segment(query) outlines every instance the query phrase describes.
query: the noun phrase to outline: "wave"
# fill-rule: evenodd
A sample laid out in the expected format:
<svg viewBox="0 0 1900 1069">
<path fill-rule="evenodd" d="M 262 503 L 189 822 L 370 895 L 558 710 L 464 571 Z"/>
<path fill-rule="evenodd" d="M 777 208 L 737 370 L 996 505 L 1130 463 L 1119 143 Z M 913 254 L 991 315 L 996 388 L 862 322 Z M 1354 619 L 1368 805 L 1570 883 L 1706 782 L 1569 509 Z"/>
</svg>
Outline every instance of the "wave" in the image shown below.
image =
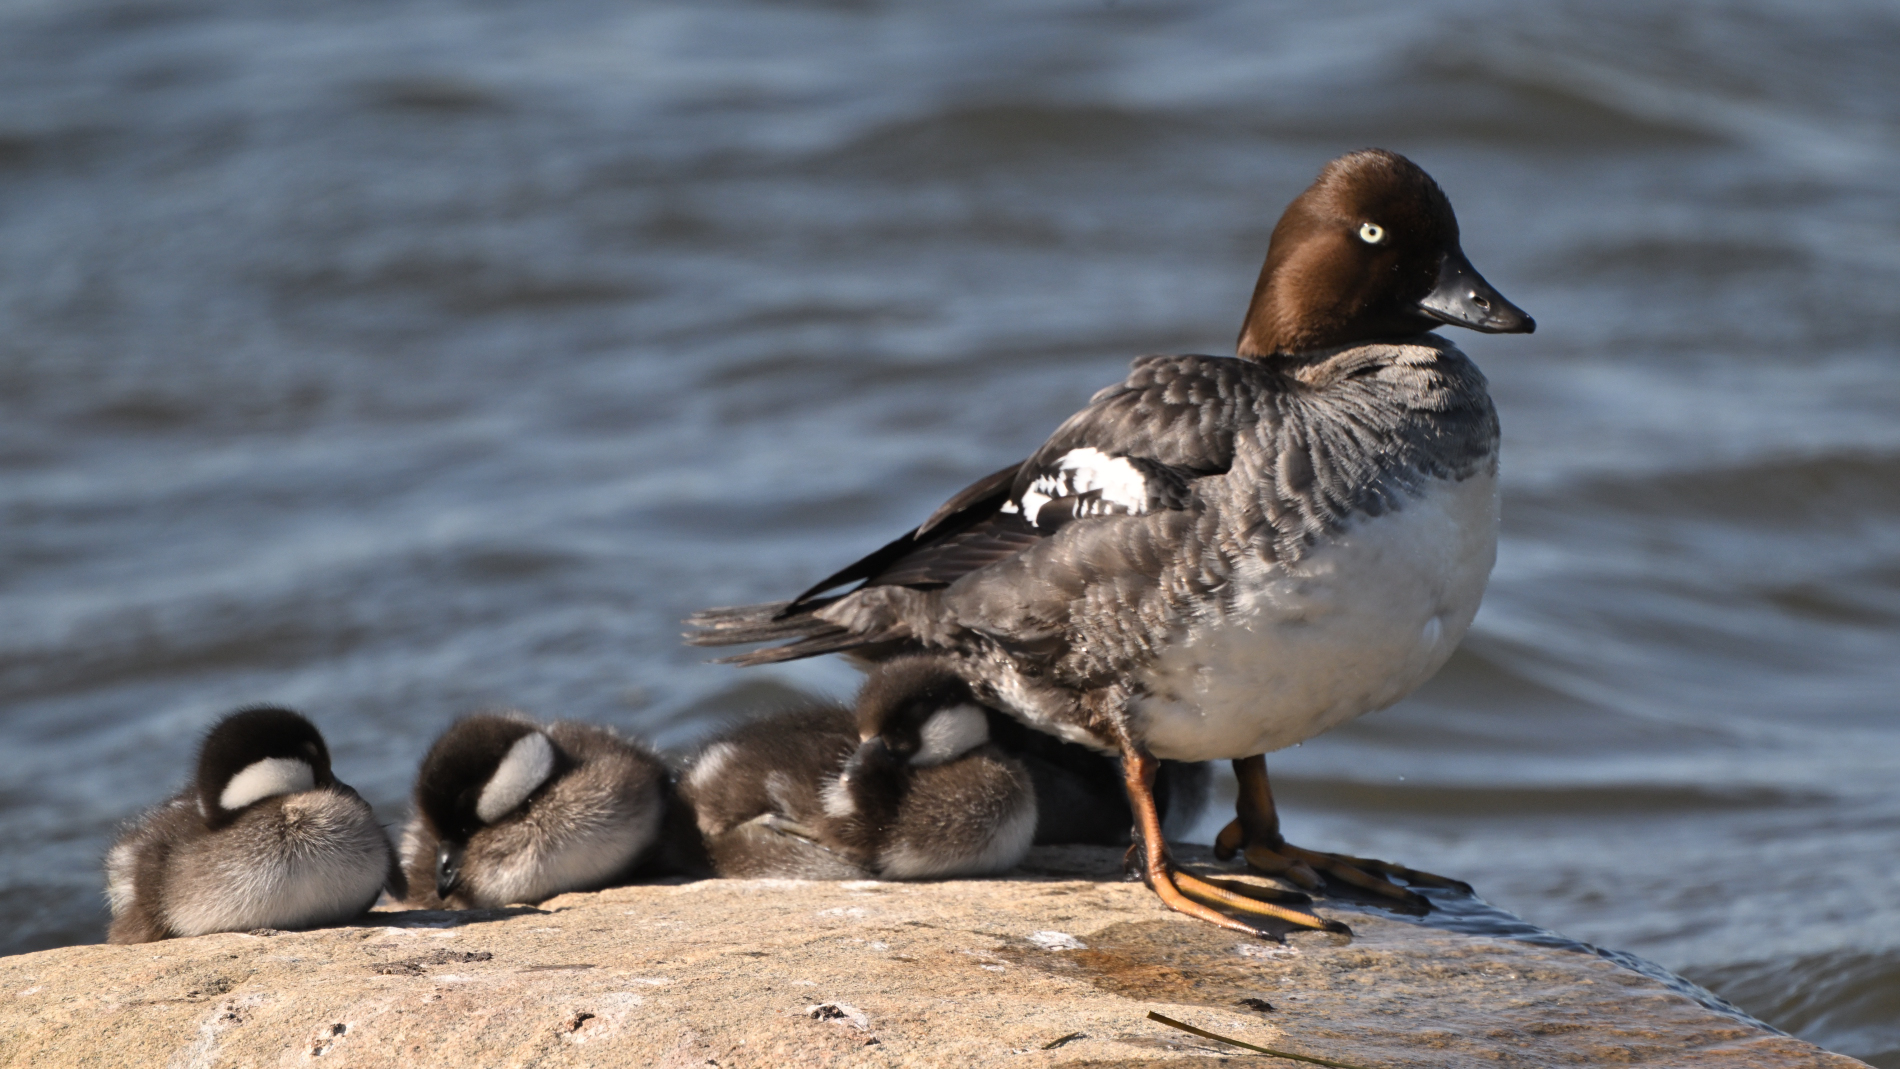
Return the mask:
<svg viewBox="0 0 1900 1069">
<path fill-rule="evenodd" d="M 1557 490 L 1520 492 L 1511 497 L 1506 519 L 1527 533 L 1549 530 L 1539 522 L 1558 514 L 1640 516 L 1645 523 L 1715 521 L 1751 529 L 1782 532 L 1805 538 L 1824 537 L 1844 525 L 1885 520 L 1900 514 L 1900 454 L 1849 448 L 1792 456 L 1772 456 L 1727 466 L 1669 471 L 1632 477 L 1601 476 Z"/>
<path fill-rule="evenodd" d="M 1634 782 L 1594 785 L 1515 786 L 1482 783 L 1405 785 L 1275 776 L 1275 790 L 1297 806 L 1387 818 L 1392 816 L 1497 820 L 1590 819 L 1639 816 L 1648 820 L 1686 813 L 1830 805 L 1835 800 L 1823 793 L 1743 784 L 1728 787 Z"/>
<path fill-rule="evenodd" d="M 1790 960 L 1783 958 L 1750 961 L 1684 971 L 1690 978 L 1772 1024 L 1819 1045 L 1885 1067 L 1900 1065 L 1900 949 L 1890 948 L 1880 950 L 1819 952 Z"/>
</svg>

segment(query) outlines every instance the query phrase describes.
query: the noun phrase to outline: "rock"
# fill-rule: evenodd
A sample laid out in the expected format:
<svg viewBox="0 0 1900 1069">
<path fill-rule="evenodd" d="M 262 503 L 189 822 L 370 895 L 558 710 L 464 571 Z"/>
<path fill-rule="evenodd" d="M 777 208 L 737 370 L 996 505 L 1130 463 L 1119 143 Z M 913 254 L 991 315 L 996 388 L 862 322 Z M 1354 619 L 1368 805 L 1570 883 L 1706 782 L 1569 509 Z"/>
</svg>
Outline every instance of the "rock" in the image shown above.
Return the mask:
<svg viewBox="0 0 1900 1069">
<path fill-rule="evenodd" d="M 1124 1066 L 1228 1054 L 1292 1066 L 1148 1021 L 1150 1010 L 1238 1040 L 1366 1067 L 1640 1065 L 1751 1067 L 1848 1067 L 1862 1064 L 1725 1013 L 1658 979 L 1587 952 L 1441 930 L 1333 900 L 1321 908 L 1353 926 L 1354 937 L 1297 932 L 1284 944 L 1242 938 L 1165 911 L 1143 886 L 1119 881 L 1119 850 L 1044 847 L 1012 879 L 919 883 L 706 880 L 566 895 L 533 907 L 461 912 L 378 911 L 352 926 L 315 931 L 226 934 L 132 946 L 79 946 L 0 959 L 0 1064 L 11 1066 L 269 1066 L 327 1059 L 358 1066 Z"/>
</svg>

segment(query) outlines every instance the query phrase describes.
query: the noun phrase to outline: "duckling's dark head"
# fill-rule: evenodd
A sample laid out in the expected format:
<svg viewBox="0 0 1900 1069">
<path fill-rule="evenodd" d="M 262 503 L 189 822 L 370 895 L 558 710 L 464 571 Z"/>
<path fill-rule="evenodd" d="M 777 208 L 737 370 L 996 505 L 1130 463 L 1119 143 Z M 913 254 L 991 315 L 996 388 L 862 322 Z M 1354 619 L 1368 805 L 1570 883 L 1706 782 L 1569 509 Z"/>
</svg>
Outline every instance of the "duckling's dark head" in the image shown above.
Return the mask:
<svg viewBox="0 0 1900 1069">
<path fill-rule="evenodd" d="M 987 717 L 967 683 L 941 663 L 925 656 L 890 661 L 872 671 L 859 695 L 857 711 L 862 751 L 878 746 L 903 763 L 922 767 L 945 763 L 988 741 Z"/>
<path fill-rule="evenodd" d="M 481 714 L 461 719 L 436 740 L 422 761 L 415 786 L 415 806 L 437 831 L 437 893 L 445 898 L 460 884 L 462 860 L 469 838 L 483 827 L 502 821 L 518 811 L 560 771 L 564 756 L 556 745 L 531 721 L 507 715 Z"/>
<path fill-rule="evenodd" d="M 284 708 L 263 706 L 241 709 L 224 717 L 208 732 L 200 748 L 193 785 L 203 818 L 214 828 L 227 824 L 247 807 L 268 798 L 336 785 L 326 744 L 317 729 L 302 715 Z"/>
<path fill-rule="evenodd" d="M 1535 321 L 1500 295 L 1473 268 L 1461 250 L 1457 220 L 1448 199 L 1430 176 L 1404 156 L 1378 149 L 1366 149 L 1331 160 L 1313 184 L 1288 207 L 1275 228 L 1237 346 L 1238 355 L 1249 358 L 1302 353 L 1342 345 L 1415 334 L 1449 323 L 1489 333 L 1530 333 Z"/>
</svg>

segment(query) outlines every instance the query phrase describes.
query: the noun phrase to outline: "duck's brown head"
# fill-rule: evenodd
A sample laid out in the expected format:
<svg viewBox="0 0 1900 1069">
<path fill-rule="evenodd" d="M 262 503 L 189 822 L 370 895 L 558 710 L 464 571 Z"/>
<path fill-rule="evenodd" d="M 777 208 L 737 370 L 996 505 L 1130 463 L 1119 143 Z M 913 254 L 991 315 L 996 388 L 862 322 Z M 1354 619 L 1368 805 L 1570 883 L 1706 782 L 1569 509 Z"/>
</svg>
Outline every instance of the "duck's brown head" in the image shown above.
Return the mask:
<svg viewBox="0 0 1900 1069">
<path fill-rule="evenodd" d="M 1444 323 L 1490 333 L 1530 333 L 1535 321 L 1496 292 L 1473 268 L 1460 248 L 1458 223 L 1448 199 L 1429 175 L 1402 155 L 1370 148 L 1331 161 L 1313 184 L 1288 207 L 1273 232 L 1267 256 L 1237 346 L 1238 356 L 1260 358 L 1420 333 Z"/>
</svg>

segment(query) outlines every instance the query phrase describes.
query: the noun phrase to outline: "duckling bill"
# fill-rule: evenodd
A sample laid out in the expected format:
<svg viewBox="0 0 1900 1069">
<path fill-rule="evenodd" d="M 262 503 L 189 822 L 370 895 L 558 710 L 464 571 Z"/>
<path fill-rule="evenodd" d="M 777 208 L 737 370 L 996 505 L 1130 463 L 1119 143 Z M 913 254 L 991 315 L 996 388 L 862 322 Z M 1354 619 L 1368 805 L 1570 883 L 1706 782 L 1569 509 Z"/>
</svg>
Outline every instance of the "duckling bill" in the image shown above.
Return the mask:
<svg viewBox="0 0 1900 1069">
<path fill-rule="evenodd" d="M 421 762 L 413 794 L 413 812 L 402 837 L 401 854 L 409 888 L 408 903 L 423 908 L 476 908 L 539 901 L 565 892 L 596 889 L 626 879 L 659 845 L 670 793 L 668 769 L 653 752 L 605 728 L 571 721 L 543 725 L 520 715 L 482 714 L 461 719 L 437 739 Z"/>
<path fill-rule="evenodd" d="M 202 743 L 191 785 L 135 822 L 116 842 L 107 856 L 107 891 L 113 918 L 108 936 L 111 943 L 135 943 L 224 931 L 303 928 L 346 921 L 368 910 L 386 887 L 399 896 L 403 885 L 386 835 L 366 801 L 332 774 L 329 752 L 319 731 L 301 715 L 283 708 L 263 707 L 237 711 L 215 724 Z"/>
</svg>

